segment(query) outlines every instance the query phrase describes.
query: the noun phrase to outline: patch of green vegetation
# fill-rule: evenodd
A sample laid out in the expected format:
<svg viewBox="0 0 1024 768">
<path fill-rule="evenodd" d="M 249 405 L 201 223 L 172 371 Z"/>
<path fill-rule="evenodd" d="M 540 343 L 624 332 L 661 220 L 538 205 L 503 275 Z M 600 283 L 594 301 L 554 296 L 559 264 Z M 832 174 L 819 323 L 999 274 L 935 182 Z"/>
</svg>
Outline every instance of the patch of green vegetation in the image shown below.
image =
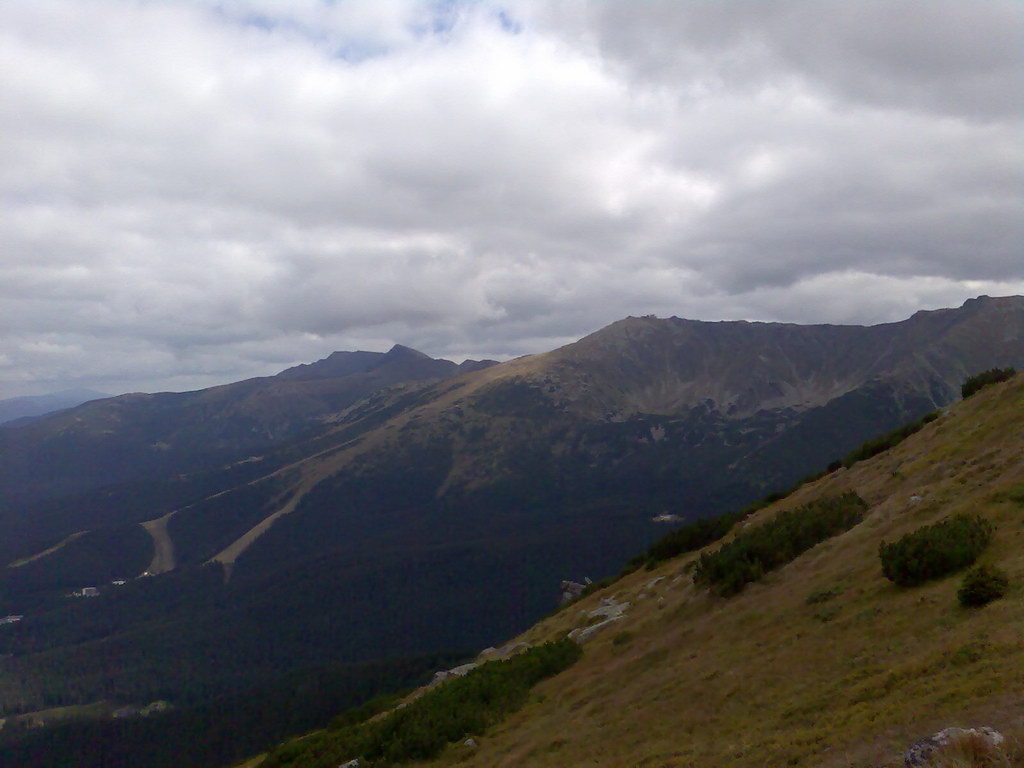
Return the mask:
<svg viewBox="0 0 1024 768">
<path fill-rule="evenodd" d="M 815 591 L 808 595 L 805 601 L 806 605 L 813 605 L 826 602 L 842 594 L 845 590 L 846 586 L 842 584 L 838 584 L 831 587 Z"/>
<path fill-rule="evenodd" d="M 951 665 L 955 667 L 960 667 L 976 663 L 984 657 L 985 645 L 981 643 L 971 642 L 959 647 L 948 656 L 948 660 Z"/>
<path fill-rule="evenodd" d="M 623 631 L 615 635 L 612 639 L 612 644 L 615 646 L 627 645 L 634 637 L 633 633 L 627 631 Z"/>
<path fill-rule="evenodd" d="M 282 745 L 271 752 L 261 768 L 292 766 L 307 768 L 330 768 L 358 757 L 361 765 L 377 768 L 415 760 L 426 760 L 437 756 L 446 745 L 470 734 L 477 735 L 525 703 L 530 689 L 537 683 L 564 670 L 580 658 L 582 650 L 574 641 L 564 639 L 538 646 L 510 659 L 488 662 L 465 676 L 451 680 L 429 691 L 419 698 L 379 719 L 354 722 Z"/>
<path fill-rule="evenodd" d="M 335 731 L 360 724 L 396 706 L 399 702 L 409 691 L 398 692 L 379 695 L 359 705 L 346 710 L 334 718 L 328 726 L 329 730 Z"/>
<path fill-rule="evenodd" d="M 1003 368 L 993 368 L 970 377 L 964 381 L 961 387 L 961 395 L 965 399 L 971 396 L 984 387 L 1007 380 L 1013 377 L 1016 372 L 1013 367 Z"/>
<path fill-rule="evenodd" d="M 922 528 L 905 535 L 895 542 L 881 544 L 879 550 L 884 576 L 900 586 L 913 586 L 947 575 L 972 564 L 990 542 L 993 530 L 992 523 L 977 515 L 958 514 L 939 522 Z"/>
<path fill-rule="evenodd" d="M 1024 484 L 1020 484 L 1015 486 L 1004 493 L 998 493 L 993 496 L 993 500 L 998 501 L 1009 501 L 1018 504 L 1024 505 Z"/>
<path fill-rule="evenodd" d="M 544 393 L 541 388 L 529 382 L 519 379 L 499 380 L 481 389 L 477 394 L 475 402 L 476 409 L 489 416 L 496 417 L 541 418 L 551 415 L 556 412 L 554 404 Z"/>
<path fill-rule="evenodd" d="M 1005 573 L 996 567 L 982 565 L 974 568 L 965 575 L 957 594 L 960 604 L 966 607 L 980 607 L 1004 596 L 1009 586 L 1009 581 Z"/>
<path fill-rule="evenodd" d="M 644 565 L 649 571 L 660 563 L 683 554 L 695 551 L 724 537 L 735 524 L 749 515 L 751 508 L 710 519 L 700 519 L 684 525 L 672 531 L 657 541 L 645 552 L 628 561 L 627 569 L 632 570 Z"/>
<path fill-rule="evenodd" d="M 850 529 L 862 520 L 867 506 L 857 494 L 850 492 L 838 496 L 823 498 L 796 509 L 784 511 L 771 520 L 755 528 L 739 533 L 735 539 L 714 552 L 701 554 L 694 576 L 695 583 L 702 585 L 723 596 L 736 595 L 749 583 L 759 580 L 768 572 L 784 565 L 822 541 Z"/>
<path fill-rule="evenodd" d="M 841 612 L 841 608 L 837 606 L 825 606 L 814 613 L 813 617 L 821 623 L 827 623 L 838 617 Z"/>
</svg>

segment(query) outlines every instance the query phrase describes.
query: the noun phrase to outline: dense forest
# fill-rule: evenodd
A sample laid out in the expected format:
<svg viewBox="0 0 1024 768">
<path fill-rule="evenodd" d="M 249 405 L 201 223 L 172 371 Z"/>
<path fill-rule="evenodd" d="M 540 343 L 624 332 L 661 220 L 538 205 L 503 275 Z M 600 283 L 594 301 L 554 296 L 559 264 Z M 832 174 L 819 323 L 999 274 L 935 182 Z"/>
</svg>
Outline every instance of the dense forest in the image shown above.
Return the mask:
<svg viewBox="0 0 1024 768">
<path fill-rule="evenodd" d="M 266 749 L 289 736 L 325 726 L 337 713 L 381 694 L 423 684 L 434 670 L 451 667 L 466 655 L 451 653 L 359 665 L 326 665 L 293 671 L 273 682 L 249 690 L 245 694 L 219 698 L 199 705 L 148 715 L 106 720 L 81 719 L 35 731 L 12 724 L 0 731 L 0 765 L 9 768 L 139 768 L 140 756 L 145 756 L 145 768 L 219 768 Z"/>
</svg>

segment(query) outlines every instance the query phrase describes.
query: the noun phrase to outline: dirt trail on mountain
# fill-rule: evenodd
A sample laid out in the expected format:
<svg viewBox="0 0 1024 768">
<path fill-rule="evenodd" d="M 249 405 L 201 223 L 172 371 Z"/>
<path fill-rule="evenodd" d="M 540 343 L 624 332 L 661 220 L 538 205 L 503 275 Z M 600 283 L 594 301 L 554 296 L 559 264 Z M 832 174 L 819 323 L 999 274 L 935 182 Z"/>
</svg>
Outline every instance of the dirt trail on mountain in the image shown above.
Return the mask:
<svg viewBox="0 0 1024 768">
<path fill-rule="evenodd" d="M 84 530 L 69 535 L 55 545 L 45 550 L 31 556 L 14 561 L 8 564 L 7 568 L 15 568 L 20 567 L 47 556 L 56 552 L 65 546 L 88 532 Z"/>
<path fill-rule="evenodd" d="M 262 520 L 220 552 L 206 562 L 211 563 L 219 563 L 225 567 L 225 582 L 229 579 L 235 562 L 239 556 L 272 526 L 279 518 L 292 512 L 306 493 L 316 483 L 307 481 L 301 484 L 283 506 Z"/>
<path fill-rule="evenodd" d="M 152 537 L 154 544 L 154 555 L 145 573 L 149 575 L 159 575 L 173 570 L 176 566 L 176 558 L 173 542 L 167 530 L 167 523 L 177 510 L 175 510 L 159 518 L 144 522 L 140 524 Z"/>
</svg>

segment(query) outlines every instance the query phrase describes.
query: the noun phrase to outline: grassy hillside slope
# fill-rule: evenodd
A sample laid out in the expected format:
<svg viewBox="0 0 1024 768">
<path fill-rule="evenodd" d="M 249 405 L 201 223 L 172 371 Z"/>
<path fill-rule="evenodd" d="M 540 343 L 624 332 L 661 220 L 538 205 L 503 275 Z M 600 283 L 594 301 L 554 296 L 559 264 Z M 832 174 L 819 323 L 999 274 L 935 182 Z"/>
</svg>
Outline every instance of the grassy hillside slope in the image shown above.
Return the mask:
<svg viewBox="0 0 1024 768">
<path fill-rule="evenodd" d="M 430 765 L 498 768 L 502 766 L 644 768 L 807 766 L 836 768 L 902 765 L 901 751 L 914 740 L 948 726 L 990 725 L 1010 735 L 1013 764 L 1024 764 L 1024 400 L 1024 375 L 1010 381 L 987 389 L 955 407 L 893 449 L 808 485 L 742 522 L 730 536 L 809 502 L 853 490 L 869 504 L 864 520 L 849 531 L 828 540 L 731 598 L 714 597 L 691 580 L 695 552 L 634 573 L 545 619 L 516 640 L 535 645 L 595 621 L 587 615 L 608 599 L 630 603 L 623 618 L 586 643 L 584 657 L 568 670 L 534 688 L 525 707 L 476 738 L 479 746 L 451 745 Z M 978 562 L 1000 567 L 1011 578 L 1008 595 L 980 609 L 963 609 L 956 600 L 962 572 L 908 590 L 883 578 L 878 555 L 879 544 L 960 512 L 979 514 L 995 525 L 994 540 Z"/>
</svg>

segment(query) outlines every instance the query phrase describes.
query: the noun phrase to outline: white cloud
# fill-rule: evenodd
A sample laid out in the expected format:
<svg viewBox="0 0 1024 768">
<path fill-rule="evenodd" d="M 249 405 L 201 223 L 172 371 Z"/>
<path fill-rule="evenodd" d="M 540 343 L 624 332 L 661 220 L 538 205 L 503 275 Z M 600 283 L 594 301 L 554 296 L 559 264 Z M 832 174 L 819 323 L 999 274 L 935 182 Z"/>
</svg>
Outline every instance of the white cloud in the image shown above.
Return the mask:
<svg viewBox="0 0 1024 768">
<path fill-rule="evenodd" d="M 981 293 L 1024 292 L 1021 122 L 1024 14 L 1016 1 L 876 2 L 532 2 L 492 3 L 44 0 L 0 5 L 0 294 L 0 397 L 82 384 L 109 390 L 195 387 L 275 370 L 343 348 L 382 348 L 397 340 L 436 355 L 508 356 L 550 348 L 629 313 L 818 322 L 884 322 Z"/>
</svg>

